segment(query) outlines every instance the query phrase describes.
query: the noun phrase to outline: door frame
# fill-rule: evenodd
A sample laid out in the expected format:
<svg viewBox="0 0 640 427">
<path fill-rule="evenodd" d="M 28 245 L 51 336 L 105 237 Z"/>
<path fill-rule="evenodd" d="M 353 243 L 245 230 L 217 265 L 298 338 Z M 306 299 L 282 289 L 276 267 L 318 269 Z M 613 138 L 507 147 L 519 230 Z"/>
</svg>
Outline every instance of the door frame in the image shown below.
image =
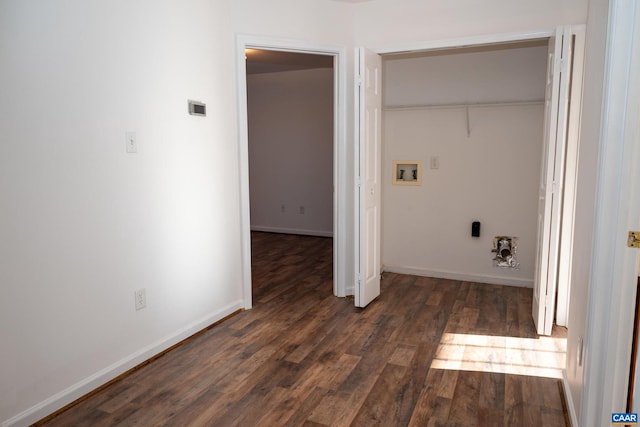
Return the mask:
<svg viewBox="0 0 640 427">
<path fill-rule="evenodd" d="M 372 51 L 381 55 L 467 47 L 505 43 L 549 38 L 555 36 L 558 26 L 551 28 L 534 31 L 471 36 L 460 38 L 448 39 L 393 45 L 385 47 L 366 47 Z M 574 36 L 576 41 L 573 58 L 574 64 L 579 64 L 579 70 L 572 70 L 572 76 L 577 79 L 571 81 L 571 104 L 579 106 L 581 102 L 584 53 L 585 24 L 563 26 L 566 32 Z M 579 126 L 580 108 L 573 107 L 570 111 L 570 115 L 568 119 L 568 143 L 567 150 L 577 151 L 579 138 Z M 564 315 L 568 316 L 568 311 L 570 287 L 570 282 L 558 283 L 559 303 L 563 305 L 562 310 Z M 559 263 L 564 264 L 570 261 L 572 254 L 570 248 L 565 248 L 559 255 Z M 565 222 L 563 213 L 563 226 L 573 228 L 573 218 Z M 570 173 L 577 174 L 576 166 L 569 169 Z M 563 277 L 569 279 L 568 272 Z M 358 259 L 356 259 L 356 271 L 358 266 Z M 356 247 L 356 258 L 358 257 L 358 252 Z M 358 166 L 356 161 L 356 171 Z"/>
<path fill-rule="evenodd" d="M 597 175 L 595 213 L 590 274 L 588 286 L 588 299 L 583 381 L 580 420 L 583 425 L 601 425 L 610 423 L 612 412 L 625 412 L 627 389 L 629 377 L 639 250 L 627 248 L 627 231 L 640 230 L 640 124 L 637 119 L 640 114 L 640 107 L 636 101 L 640 96 L 640 81 L 634 77 L 640 75 L 640 6 L 633 0 L 611 0 L 609 4 L 600 130 Z"/>
<path fill-rule="evenodd" d="M 438 40 L 404 44 L 376 48 L 372 47 L 366 47 L 379 55 L 406 53 L 442 49 L 469 47 L 531 40 L 549 38 L 555 34 L 556 26 L 551 29 L 545 29 L 538 31 L 523 32 L 494 34 L 471 36 L 460 38 Z"/>
<path fill-rule="evenodd" d="M 346 260 L 342 254 L 346 254 L 347 217 L 345 197 L 348 193 L 347 185 L 346 154 L 347 150 L 346 123 L 346 47 L 315 44 L 297 40 L 238 34 L 236 38 L 236 66 L 237 76 L 236 80 L 238 107 L 238 143 L 241 244 L 241 275 L 243 294 L 243 304 L 245 309 L 252 309 L 251 247 L 250 201 L 249 180 L 247 89 L 245 48 L 313 54 L 320 54 L 334 57 L 334 90 L 333 175 L 333 291 L 336 296 L 345 296 L 346 280 Z"/>
<path fill-rule="evenodd" d="M 566 32 L 573 36 L 572 63 L 570 69 L 570 89 L 569 107 L 566 138 L 565 175 L 563 189 L 563 200 L 558 268 L 558 282 L 556 308 L 555 312 L 557 325 L 568 327 L 570 299 L 571 269 L 573 255 L 573 239 L 575 216 L 575 207 L 577 186 L 578 160 L 580 133 L 580 122 L 582 99 L 582 89 L 583 83 L 586 25 L 574 25 Z"/>
</svg>

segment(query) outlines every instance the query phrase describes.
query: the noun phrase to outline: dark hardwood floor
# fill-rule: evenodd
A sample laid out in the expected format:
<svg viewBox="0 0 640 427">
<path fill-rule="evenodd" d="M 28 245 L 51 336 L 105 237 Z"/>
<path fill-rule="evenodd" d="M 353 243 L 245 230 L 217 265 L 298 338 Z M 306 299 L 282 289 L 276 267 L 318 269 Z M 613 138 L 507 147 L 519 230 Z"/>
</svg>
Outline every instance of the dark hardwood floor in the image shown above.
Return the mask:
<svg viewBox="0 0 640 427">
<path fill-rule="evenodd" d="M 381 296 L 364 310 L 353 307 L 353 298 L 338 299 L 332 295 L 332 240 L 328 238 L 253 233 L 254 308 L 237 315 L 199 335 L 48 421 L 46 426 L 152 426 L 159 425 L 182 426 L 347 426 L 565 426 L 565 418 L 558 380 L 534 375 L 558 372 L 555 364 L 563 361 L 561 338 L 537 339 L 531 317 L 531 289 L 498 286 L 384 273 Z M 528 375 L 517 374 L 520 368 Z"/>
</svg>

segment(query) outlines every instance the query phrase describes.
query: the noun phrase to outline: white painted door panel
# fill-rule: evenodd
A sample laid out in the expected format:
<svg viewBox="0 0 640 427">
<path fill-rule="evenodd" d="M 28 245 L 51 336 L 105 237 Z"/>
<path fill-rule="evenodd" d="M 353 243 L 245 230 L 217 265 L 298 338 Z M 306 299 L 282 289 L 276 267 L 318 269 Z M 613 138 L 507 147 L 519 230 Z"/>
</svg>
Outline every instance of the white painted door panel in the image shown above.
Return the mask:
<svg viewBox="0 0 640 427">
<path fill-rule="evenodd" d="M 533 320 L 539 335 L 550 335 L 553 324 L 558 268 L 560 229 L 562 214 L 562 188 L 564 176 L 564 161 L 566 146 L 566 131 L 567 127 L 569 75 L 568 69 L 571 53 L 571 35 L 562 28 L 558 28 L 555 36 L 549 39 L 548 70 L 545 95 L 545 108 L 543 153 L 540 182 L 538 221 L 538 239 L 532 309 Z"/>
<path fill-rule="evenodd" d="M 359 147 L 359 273 L 355 291 L 355 305 L 363 308 L 380 294 L 380 239 L 381 179 L 381 56 L 360 47 L 358 54 L 359 58 L 358 78 L 359 98 L 358 126 L 359 132 L 358 142 Z"/>
</svg>

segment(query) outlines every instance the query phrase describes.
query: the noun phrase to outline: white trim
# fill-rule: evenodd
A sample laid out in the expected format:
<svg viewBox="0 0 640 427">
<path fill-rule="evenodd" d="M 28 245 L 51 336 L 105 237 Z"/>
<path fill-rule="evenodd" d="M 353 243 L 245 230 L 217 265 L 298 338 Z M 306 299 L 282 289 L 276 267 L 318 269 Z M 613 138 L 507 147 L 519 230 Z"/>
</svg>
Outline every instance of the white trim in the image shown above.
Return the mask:
<svg viewBox="0 0 640 427">
<path fill-rule="evenodd" d="M 243 307 L 243 301 L 237 301 L 219 310 L 210 314 L 143 348 L 72 385 L 9 419 L 4 421 L 0 422 L 1 427 L 30 425 L 53 413 L 119 376 L 138 365 L 150 359 L 165 350 L 213 324 Z"/>
<path fill-rule="evenodd" d="M 483 108 L 531 106 L 533 105 L 537 106 L 546 104 L 544 100 L 530 100 L 528 101 L 515 101 L 476 103 L 464 103 L 444 104 L 400 105 L 391 105 L 383 106 L 383 111 L 400 111 L 443 109 Z"/>
<path fill-rule="evenodd" d="M 565 163 L 565 181 L 563 187 L 563 195 L 562 220 L 558 267 L 558 282 L 556 308 L 556 324 L 560 326 L 568 326 L 570 299 L 571 269 L 573 252 L 573 238 L 575 215 L 575 203 L 580 132 L 580 120 L 584 67 L 585 25 L 569 27 L 568 33 L 575 37 L 572 55 L 572 60 L 570 96 L 570 105 L 568 121 L 566 154 Z"/>
<path fill-rule="evenodd" d="M 579 426 L 578 422 L 577 415 L 573 401 L 572 397 L 571 399 L 570 385 L 568 381 L 566 369 L 562 369 L 563 378 L 562 376 L 563 386 L 563 390 L 564 398 L 568 413 L 570 418 L 571 426 L 567 427 L 577 427 Z"/>
<path fill-rule="evenodd" d="M 334 68 L 334 157 L 333 178 L 334 182 L 333 209 L 333 224 L 334 246 L 333 255 L 334 277 L 334 295 L 345 296 L 346 281 L 346 268 L 343 255 L 347 246 L 346 237 L 347 226 L 346 217 L 346 200 L 343 195 L 351 191 L 347 187 L 347 171 L 345 162 L 347 146 L 346 135 L 346 74 L 346 47 L 316 44 L 298 40 L 238 34 L 236 38 L 238 113 L 238 154 L 240 182 L 240 213 L 242 249 L 242 275 L 244 308 L 249 310 L 252 306 L 250 221 L 248 146 L 248 133 L 245 48 L 250 48 L 331 55 L 335 57 Z"/>
<path fill-rule="evenodd" d="M 353 284 L 349 285 L 351 286 L 346 287 L 345 291 L 345 295 L 343 296 L 351 296 L 355 295 L 355 285 Z"/>
<path fill-rule="evenodd" d="M 281 227 L 261 226 L 251 225 L 251 231 L 255 231 L 275 233 L 288 234 L 323 237 L 333 237 L 333 232 L 331 231 L 314 230 L 304 229 L 300 229 Z"/>
<path fill-rule="evenodd" d="M 237 44 L 236 61 L 237 75 L 238 123 L 238 161 L 240 216 L 241 250 L 241 278 L 243 286 L 243 292 L 244 308 L 248 310 L 252 308 L 251 262 L 250 210 L 249 187 L 248 142 L 248 128 L 246 74 L 246 63 L 245 50 L 249 43 L 239 36 L 236 40 Z"/>
<path fill-rule="evenodd" d="M 349 290 L 346 294 L 355 296 L 356 287 L 360 286 L 361 252 L 361 204 L 360 195 L 361 177 L 360 170 L 361 166 L 359 140 L 360 142 L 360 92 L 362 83 L 360 79 L 360 57 L 359 50 L 354 47 L 353 56 L 353 62 L 352 79 L 354 80 L 352 97 L 353 95 L 353 140 L 356 145 L 353 158 L 353 181 L 354 185 L 353 192 L 354 210 L 353 214 L 354 234 L 353 259 L 354 275 L 353 279 L 347 286 Z"/>
<path fill-rule="evenodd" d="M 369 48 L 373 51 L 379 54 L 396 54 L 430 50 L 451 48 L 468 47 L 489 44 L 494 44 L 524 41 L 529 41 L 539 39 L 547 39 L 555 34 L 556 28 L 538 31 L 512 33 L 492 34 L 478 35 L 459 38 L 417 42 L 397 45 L 387 47 Z"/>
<path fill-rule="evenodd" d="M 611 0 L 609 7 L 602 113 L 593 247 L 589 285 L 589 298 L 587 316 L 584 382 L 580 418 L 583 426 L 609 425 L 611 412 L 625 412 L 631 348 L 635 299 L 637 251 L 626 247 L 626 230 L 640 228 L 640 149 L 638 142 L 640 127 L 637 118 L 640 113 L 637 100 L 640 95 L 640 83 L 636 77 L 640 74 L 640 27 L 640 9 L 635 0 Z"/>
<path fill-rule="evenodd" d="M 350 168 L 347 162 L 349 146 L 347 135 L 347 86 L 347 62 L 346 48 L 340 47 L 335 55 L 334 70 L 334 122 L 335 126 L 334 135 L 334 198 L 333 234 L 334 240 L 333 245 L 333 261 L 334 293 L 337 297 L 345 297 L 347 285 L 351 283 L 347 276 L 348 270 L 345 255 L 347 251 L 349 233 L 353 226 L 349 227 L 346 214 L 353 196 L 352 189 L 346 184 L 350 181 L 347 176 Z"/>
<path fill-rule="evenodd" d="M 401 274 L 406 274 L 425 277 L 439 278 L 446 279 L 471 282 L 490 284 L 533 288 L 533 279 L 511 278 L 507 277 L 472 274 L 468 274 L 450 271 L 429 269 L 419 267 L 401 266 L 389 266 L 385 265 L 383 271 Z"/>
</svg>

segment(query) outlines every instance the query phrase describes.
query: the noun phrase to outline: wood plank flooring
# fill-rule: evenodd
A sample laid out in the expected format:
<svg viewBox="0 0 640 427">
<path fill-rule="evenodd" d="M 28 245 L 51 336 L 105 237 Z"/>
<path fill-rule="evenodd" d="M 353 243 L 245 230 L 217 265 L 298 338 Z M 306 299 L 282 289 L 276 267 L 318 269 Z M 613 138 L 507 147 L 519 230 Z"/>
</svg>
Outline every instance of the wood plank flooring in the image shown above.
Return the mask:
<svg viewBox="0 0 640 427">
<path fill-rule="evenodd" d="M 332 295 L 332 240 L 327 238 L 253 233 L 253 253 L 254 309 L 237 315 L 199 335 L 43 424 L 49 426 L 192 426 L 565 426 L 565 418 L 557 379 L 513 373 L 509 370 L 525 366 L 529 373 L 548 368 L 563 357 L 561 343 L 537 340 L 531 317 L 531 289 L 516 288 L 384 273 L 381 296 L 364 310 L 355 308 L 351 298 L 338 299 Z"/>
</svg>

